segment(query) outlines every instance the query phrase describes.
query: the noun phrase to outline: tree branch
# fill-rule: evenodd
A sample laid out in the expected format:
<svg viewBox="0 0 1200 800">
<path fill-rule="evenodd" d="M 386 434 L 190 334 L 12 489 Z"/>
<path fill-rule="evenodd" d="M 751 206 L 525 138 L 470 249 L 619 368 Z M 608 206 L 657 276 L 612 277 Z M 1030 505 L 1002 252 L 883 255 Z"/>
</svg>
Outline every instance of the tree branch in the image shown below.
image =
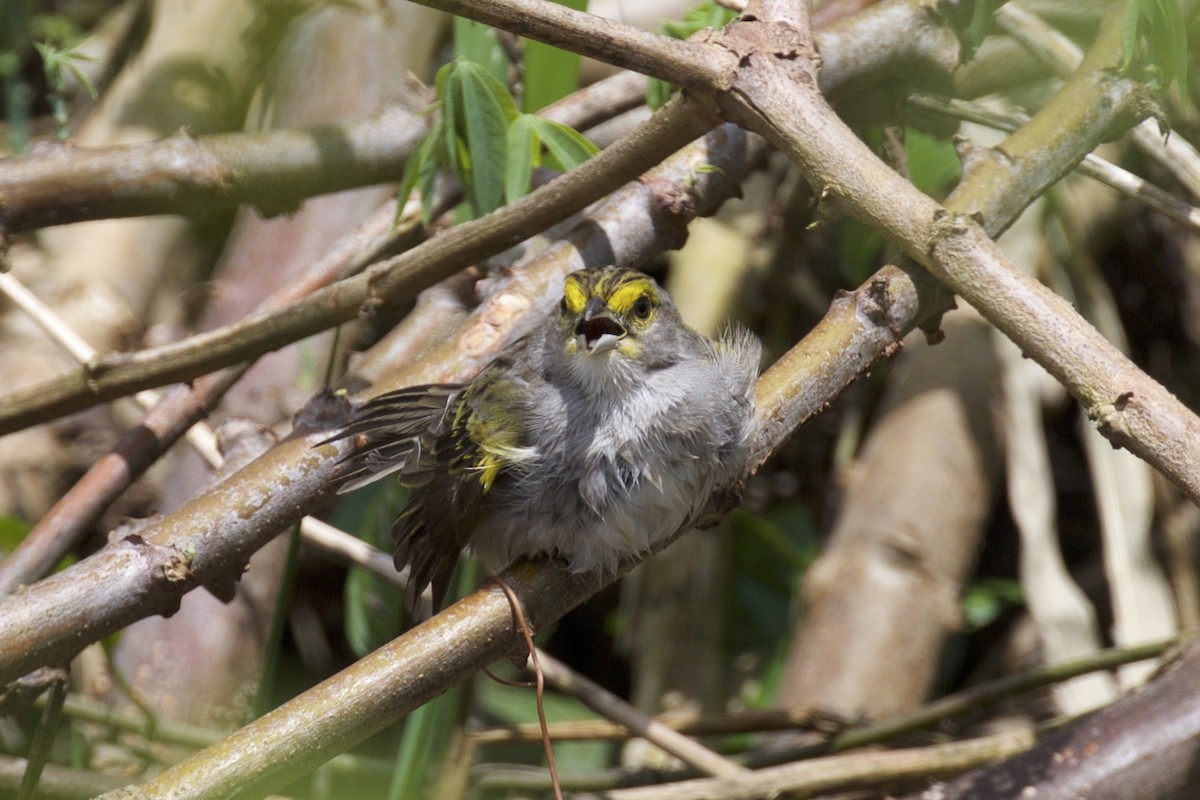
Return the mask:
<svg viewBox="0 0 1200 800">
<path fill-rule="evenodd" d="M 543 0 L 507 0 L 500 2 L 485 0 L 414 0 L 420 4 L 534 39 L 592 58 L 661 79 L 689 89 L 711 87 L 733 65 L 726 63 L 729 55 L 718 48 L 701 47 L 595 15 Z"/>
<path fill-rule="evenodd" d="M 825 201 L 876 228 L 947 287 L 964 298 L 1055 377 L 1081 402 L 1106 438 L 1143 458 L 1200 503 L 1200 462 L 1192 445 L 1200 439 L 1200 419 L 1108 342 L 1064 300 L 1016 266 L 992 240 L 1030 200 L 1051 185 L 1115 128 L 1134 123 L 1146 107 L 1140 86 L 1116 75 L 1120 60 L 1120 10 L 1108 14 L 1086 61 L 1054 99 L 996 150 L 972 165 L 973 180 L 960 186 L 943 208 L 878 160 L 828 106 L 817 88 L 812 47 L 789 30 L 752 23 L 732 23 L 722 40 L 744 63 L 730 92 L 716 96 L 728 117 L 767 137 L 791 157 Z M 983 188 L 1004 185 L 1013 190 L 1000 193 Z"/>
<path fill-rule="evenodd" d="M 144 389 L 187 379 L 245 361 L 355 318 L 365 302 L 392 307 L 410 301 L 419 290 L 507 248 L 568 217 L 646 171 L 717 124 L 719 119 L 684 98 L 676 98 L 631 134 L 573 170 L 515 202 L 485 216 L 456 227 L 453 235 L 436 237 L 399 256 L 374 265 L 370 270 L 318 291 L 279 312 L 257 312 L 240 323 L 191 337 L 184 341 L 142 351 L 101 356 L 79 370 L 0 398 L 0 434 L 8 433 Z"/>
<path fill-rule="evenodd" d="M 86 220 L 159 214 L 197 215 L 241 204 L 255 205 L 269 215 L 292 210 L 304 197 L 372 184 L 398 181 L 409 153 L 426 130 L 426 120 L 400 108 L 391 108 L 373 116 L 340 124 L 260 133 L 218 134 L 196 137 L 183 130 L 167 139 L 141 144 L 88 148 L 56 143 L 40 145 L 32 154 L 0 159 L 0 226 L 9 233 Z"/>
</svg>

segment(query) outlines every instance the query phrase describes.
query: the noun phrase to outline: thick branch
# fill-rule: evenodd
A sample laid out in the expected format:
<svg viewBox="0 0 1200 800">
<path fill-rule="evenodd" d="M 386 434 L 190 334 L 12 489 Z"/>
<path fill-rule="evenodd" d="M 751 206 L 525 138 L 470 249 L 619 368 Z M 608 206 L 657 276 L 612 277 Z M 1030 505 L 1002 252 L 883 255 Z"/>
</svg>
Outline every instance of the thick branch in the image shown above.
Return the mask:
<svg viewBox="0 0 1200 800">
<path fill-rule="evenodd" d="M 1064 300 L 1016 266 L 989 237 L 1002 231 L 1027 203 L 1058 179 L 1113 130 L 1133 122 L 1145 106 L 1135 83 L 1114 76 L 1120 59 L 1119 14 L 1110 14 L 1080 71 L 1047 106 L 987 158 L 981 160 L 944 209 L 882 163 L 831 110 L 817 89 L 810 47 L 785 28 L 737 22 L 728 29 L 726 44 L 743 59 L 733 91 L 717 95 L 728 116 L 761 133 L 790 155 L 827 202 L 874 226 L 951 290 L 967 300 L 1078 397 L 1107 438 L 1149 462 L 1200 503 L 1200 464 L 1193 444 L 1200 439 L 1200 419 L 1108 342 Z"/>
<path fill-rule="evenodd" d="M 1054 800 L 1085 797 L 1094 800 L 1140 797 L 1173 800 L 1195 797 L 1199 769 L 1196 763 L 1196 731 L 1200 729 L 1200 645 L 1193 641 L 1146 686 L 1036 745 L 1029 752 L 963 776 L 931 791 L 912 796 L 911 800 L 971 800 L 978 798 L 997 800 L 1036 797 Z"/>
<path fill-rule="evenodd" d="M 0 226 L 10 232 L 93 219 L 158 214 L 200 214 L 240 204 L 255 205 L 269 214 L 291 210 L 303 197 L 371 184 L 398 181 L 408 155 L 426 130 L 426 120 L 402 109 L 393 108 L 373 116 L 340 124 L 264 133 L 221 134 L 195 137 L 183 131 L 169 138 L 151 143 L 82 149 L 69 144 L 43 144 L 31 155 L 0 159 Z"/>
<path fill-rule="evenodd" d="M 496 660 L 525 651 L 506 596 L 495 585 L 476 592 L 304 694 L 144 784 L 112 792 L 105 798 L 171 798 L 256 797 L 283 785 L 394 722 L 407 713 Z M 506 571 L 504 577 L 520 599 L 535 629 L 544 627 L 602 587 L 597 580 L 581 581 L 559 571 L 523 564 Z"/>
</svg>

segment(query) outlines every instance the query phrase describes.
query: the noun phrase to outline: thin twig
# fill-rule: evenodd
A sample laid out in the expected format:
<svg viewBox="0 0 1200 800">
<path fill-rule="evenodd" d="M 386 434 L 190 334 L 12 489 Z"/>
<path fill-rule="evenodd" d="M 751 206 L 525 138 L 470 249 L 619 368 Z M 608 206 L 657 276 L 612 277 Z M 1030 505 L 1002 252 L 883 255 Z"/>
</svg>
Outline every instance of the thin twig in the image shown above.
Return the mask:
<svg viewBox="0 0 1200 800">
<path fill-rule="evenodd" d="M 902 716 L 848 729 L 832 737 L 824 749 L 839 751 L 885 741 L 899 734 L 937 725 L 951 718 L 986 708 L 1012 696 L 1062 682 L 1078 676 L 1160 656 L 1176 642 L 1171 640 L 1136 647 L 1112 648 L 1071 661 L 1053 665 L 1045 665 L 991 681 L 935 700 Z M 804 729 L 811 720 L 805 716 L 782 710 L 771 710 L 710 717 L 693 716 L 655 719 L 656 723 L 688 736 L 740 734 Z M 636 734 L 620 722 L 605 720 L 578 720 L 550 724 L 550 735 L 557 740 L 625 740 Z M 533 741 L 540 739 L 540 728 L 528 725 L 512 725 L 479 729 L 468 734 L 480 744 Z"/>
<path fill-rule="evenodd" d="M 1000 27 L 1063 77 L 1069 76 L 1082 62 L 1084 54 L 1074 43 L 1035 14 L 1011 1 L 997 10 L 996 19 Z M 1172 174 L 1196 198 L 1200 199 L 1200 154 L 1192 144 L 1179 136 L 1165 138 L 1157 121 L 1147 119 L 1133 128 L 1131 134 L 1140 148 Z"/>
<path fill-rule="evenodd" d="M 1035 734 L 1027 731 L 1001 734 L 925 747 L 885 751 L 872 751 L 823 757 L 759 770 L 731 778 L 710 778 L 676 782 L 664 785 L 611 790 L 600 795 L 578 794 L 575 800 L 743 800 L 797 795 L 810 796 L 848 791 L 854 789 L 886 786 L 904 781 L 926 781 L 1006 758 L 1029 749 L 1035 742 Z"/>
<path fill-rule="evenodd" d="M 1122 194 L 1175 221 L 1194 230 L 1200 230 L 1200 209 L 1179 199 L 1162 189 L 1093 153 L 1088 153 L 1077 167 L 1077 172 L 1102 182 Z M 1027 116 L 1019 113 L 1004 113 L 973 102 L 923 93 L 912 93 L 906 101 L 915 108 L 957 119 L 966 120 L 1011 133 L 1030 120 Z"/>
<path fill-rule="evenodd" d="M 541 658 L 547 679 L 558 688 L 579 699 L 584 705 L 608 719 L 623 725 L 635 735 L 650 742 L 669 754 L 705 774 L 720 777 L 731 777 L 748 772 L 745 768 L 707 748 L 636 708 L 548 654 L 542 653 Z"/>
<path fill-rule="evenodd" d="M 911 712 L 892 719 L 849 730 L 834 737 L 829 748 L 836 752 L 887 740 L 901 733 L 930 726 L 946 719 L 994 704 L 1013 695 L 1058 683 L 1082 675 L 1160 656 L 1177 641 L 1173 639 L 1140 645 L 1107 649 L 1069 662 L 1042 666 L 976 686 L 933 701 Z"/>
</svg>

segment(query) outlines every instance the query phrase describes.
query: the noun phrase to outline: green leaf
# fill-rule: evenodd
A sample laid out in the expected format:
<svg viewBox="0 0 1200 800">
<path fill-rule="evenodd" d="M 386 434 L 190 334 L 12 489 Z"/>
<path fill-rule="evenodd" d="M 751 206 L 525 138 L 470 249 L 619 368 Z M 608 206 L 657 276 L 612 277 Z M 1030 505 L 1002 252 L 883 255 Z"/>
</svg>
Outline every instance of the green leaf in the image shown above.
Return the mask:
<svg viewBox="0 0 1200 800">
<path fill-rule="evenodd" d="M 657 78 L 650 78 L 647 83 L 646 96 L 646 100 L 647 104 L 652 110 L 656 110 L 666 104 L 675 88 L 672 84 Z"/>
<path fill-rule="evenodd" d="M 418 187 L 421 192 L 424 222 L 427 226 L 431 221 L 433 196 L 438 165 L 437 152 L 441 143 L 443 122 L 440 118 L 424 136 L 407 160 L 397 195 L 398 202 L 396 216 L 393 225 L 398 225 L 405 205 L 413 189 Z"/>
<path fill-rule="evenodd" d="M 1186 24 L 1178 3 L 1173 0 L 1128 0 L 1122 20 L 1122 43 L 1123 51 L 1122 70 L 1128 72 L 1140 60 L 1147 83 L 1157 90 L 1165 90 L 1178 80 L 1181 92 L 1187 93 L 1188 48 Z"/>
<path fill-rule="evenodd" d="M 1019 606 L 1024 603 L 1024 594 L 1021 585 L 1013 580 L 994 578 L 985 578 L 968 587 L 962 600 L 964 627 L 968 632 L 975 631 L 991 623 L 1006 609 Z"/>
<path fill-rule="evenodd" d="M 533 121 L 537 117 L 527 114 L 522 114 L 510 125 L 507 132 L 507 155 L 505 167 L 505 195 L 508 202 L 512 202 L 528 193 L 530 188 L 533 168 L 539 160 L 540 152 L 539 142 L 535 132 Z"/>
<path fill-rule="evenodd" d="M 403 724 L 403 732 L 388 794 L 388 800 L 404 800 L 429 796 L 429 785 L 447 757 L 453 732 L 463 718 L 466 693 L 462 686 L 456 686 L 408 715 Z"/>
<path fill-rule="evenodd" d="M 454 17 L 454 52 L 455 60 L 467 60 L 482 67 L 501 83 L 507 82 L 510 62 L 504 47 L 500 44 L 496 30 L 483 24 L 460 17 Z"/>
<path fill-rule="evenodd" d="M 579 55 L 535 40 L 525 39 L 523 48 L 524 90 L 522 105 L 526 112 L 532 113 L 568 95 L 577 89 L 581 60 Z M 587 10 L 587 0 L 554 0 L 559 4 L 581 12 Z"/>
<path fill-rule="evenodd" d="M 24 540 L 32 527 L 29 523 L 22 519 L 14 516 L 0 514 L 0 555 L 11 554 Z M 73 553 L 68 553 L 54 567 L 55 572 L 59 571 L 76 562 L 77 558 Z"/>
<path fill-rule="evenodd" d="M 1161 33 L 1161 56 L 1164 61 L 1163 70 L 1164 74 L 1163 83 L 1165 89 L 1174 81 L 1178 81 L 1180 92 L 1187 95 L 1188 46 L 1186 25 L 1179 4 L 1174 0 L 1157 0 L 1159 26 Z"/>
<path fill-rule="evenodd" d="M 396 588 L 365 570 L 354 568 L 349 571 L 345 586 L 345 634 L 352 650 L 361 658 L 393 638 L 402 630 L 403 610 L 403 598 Z"/>
<path fill-rule="evenodd" d="M 737 17 L 737 12 L 709 0 L 688 11 L 682 21 L 668 21 L 663 23 L 661 30 L 665 35 L 680 39 L 686 39 L 701 30 L 708 28 L 716 29 L 724 26 Z M 674 87 L 658 79 L 652 78 L 647 83 L 647 104 L 652 109 L 657 109 L 666 103 Z"/>
<path fill-rule="evenodd" d="M 904 137 L 908 166 L 914 184 L 924 193 L 931 196 L 944 195 L 947 188 L 957 183 L 962 170 L 961 161 L 952 143 L 944 139 L 936 138 L 910 127 L 905 129 Z"/>
<path fill-rule="evenodd" d="M 666 21 L 662 26 L 662 33 L 677 39 L 686 39 L 695 33 L 706 28 L 721 28 L 737 16 L 737 12 L 709 0 L 686 12 L 683 21 Z"/>
<path fill-rule="evenodd" d="M 347 641 L 360 658 L 394 638 L 403 628 L 405 619 L 402 592 L 396 585 L 358 567 L 350 567 L 344 587 L 344 622 Z M 343 528 L 359 531 L 363 540 L 378 547 L 390 547 L 390 525 L 404 503 L 408 493 L 389 481 L 350 495 L 354 501 L 344 504 L 339 510 L 338 522 Z"/>
<path fill-rule="evenodd" d="M 581 134 L 566 125 L 536 116 L 533 121 L 537 135 L 545 145 L 556 166 L 563 171 L 569 171 L 585 161 L 597 152 L 598 148 Z"/>
<path fill-rule="evenodd" d="M 440 151 L 440 144 L 445 135 L 445 127 L 444 120 L 439 120 L 435 125 L 428 136 L 428 154 L 417 167 L 416 186 L 420 193 L 422 202 L 422 221 L 427 227 L 432 221 L 439 167 L 444 168 L 448 167 L 438 160 L 437 155 Z"/>
<path fill-rule="evenodd" d="M 461 62 L 454 61 L 439 70 L 436 86 L 438 97 L 442 104 L 442 115 L 443 127 L 441 139 L 442 147 L 440 162 L 444 168 L 454 168 L 458 161 L 458 132 L 461 126 L 458 119 L 463 113 L 461 79 L 458 67 Z"/>
<path fill-rule="evenodd" d="M 963 32 L 963 38 L 969 54 L 973 53 L 988 34 L 994 20 L 996 1 L 992 0 L 976 0 L 971 10 L 971 17 Z"/>
<path fill-rule="evenodd" d="M 847 218 L 839 221 L 837 236 L 839 256 L 837 270 L 846 287 L 857 286 L 880 267 L 886 251 L 887 243 L 878 233 L 871 228 L 855 220 Z"/>
<path fill-rule="evenodd" d="M 468 185 L 468 197 L 477 216 L 481 216 L 503 205 L 505 182 L 504 167 L 507 143 L 507 129 L 510 122 L 516 119 L 518 113 L 506 87 L 481 67 L 470 62 L 461 62 L 455 73 L 461 76 L 461 121 L 466 123 L 459 129 L 459 175 Z"/>
<path fill-rule="evenodd" d="M 1121 33 L 1122 37 L 1123 58 L 1120 71 L 1127 72 L 1130 68 L 1137 54 L 1137 49 L 1139 38 L 1139 21 L 1141 14 L 1140 4 L 1139 0 L 1128 0 L 1123 13 Z"/>
<path fill-rule="evenodd" d="M 732 538 L 731 557 L 733 566 L 730 602 L 725 634 L 727 646 L 732 653 L 752 651 L 761 653 L 771 649 L 779 640 L 778 631 L 787 627 L 792 609 L 795 585 L 819 552 L 819 541 L 816 524 L 810 511 L 801 502 L 785 501 L 759 513 L 738 509 L 730 514 L 729 522 L 735 534 Z"/>
</svg>

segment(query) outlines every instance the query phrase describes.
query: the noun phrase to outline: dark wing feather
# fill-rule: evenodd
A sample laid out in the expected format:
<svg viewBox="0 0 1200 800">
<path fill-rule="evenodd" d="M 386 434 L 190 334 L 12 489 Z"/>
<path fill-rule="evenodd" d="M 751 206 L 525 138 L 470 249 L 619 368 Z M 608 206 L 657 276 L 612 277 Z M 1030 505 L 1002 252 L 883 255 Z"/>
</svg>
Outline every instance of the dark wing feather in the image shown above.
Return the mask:
<svg viewBox="0 0 1200 800">
<path fill-rule="evenodd" d="M 425 587 L 431 586 L 434 609 L 440 608 L 447 591 L 454 568 L 478 517 L 478 505 L 483 493 L 480 483 L 471 475 L 438 474 L 421 490 L 414 493 L 392 529 L 396 544 L 394 561 L 398 570 L 408 564 L 411 568 L 405 596 L 407 608 L 414 610 Z"/>
<path fill-rule="evenodd" d="M 340 493 L 359 488 L 394 472 L 399 472 L 401 484 L 418 487 L 430 478 L 434 464 L 433 455 L 437 439 L 448 429 L 450 412 L 463 387 L 457 383 L 408 387 L 383 394 L 369 401 L 358 410 L 346 428 L 326 441 L 334 441 L 349 437 L 361 437 L 354 450 L 343 462 L 346 466 L 338 477 Z"/>
<path fill-rule="evenodd" d="M 394 526 L 396 568 L 410 567 L 405 604 L 412 611 L 426 586 L 432 586 L 435 608 L 441 605 L 460 552 L 469 542 L 479 517 L 481 501 L 496 480 L 502 480 L 513 459 L 520 459 L 528 442 L 524 423 L 526 386 L 524 376 L 514 376 L 509 354 L 496 360 L 468 385 L 435 385 L 411 387 L 383 394 L 365 404 L 336 439 L 358 436 L 354 453 L 347 458 L 341 491 L 361 486 L 397 471 L 401 482 L 415 490 Z"/>
</svg>

